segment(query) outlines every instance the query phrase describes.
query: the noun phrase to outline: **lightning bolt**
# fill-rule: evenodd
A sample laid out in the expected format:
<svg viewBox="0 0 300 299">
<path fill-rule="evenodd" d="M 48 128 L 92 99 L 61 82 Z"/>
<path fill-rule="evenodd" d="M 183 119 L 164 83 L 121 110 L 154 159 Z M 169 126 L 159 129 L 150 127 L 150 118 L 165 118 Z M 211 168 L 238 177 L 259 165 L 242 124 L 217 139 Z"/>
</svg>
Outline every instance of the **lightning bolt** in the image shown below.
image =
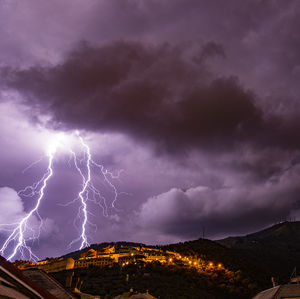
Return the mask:
<svg viewBox="0 0 300 299">
<path fill-rule="evenodd" d="M 90 164 L 91 158 L 90 149 L 79 134 L 78 132 L 77 135 L 82 145 L 85 149 L 85 152 L 87 156 L 86 166 L 87 174 L 85 175 L 81 169 L 78 163 L 76 153 L 71 150 L 72 156 L 73 154 L 74 164 L 76 169 L 79 173 L 82 179 L 82 188 L 78 195 L 79 200 L 80 198 L 81 205 L 79 209 L 79 213 L 78 216 L 80 217 L 81 212 L 83 215 L 83 219 L 81 227 L 81 232 L 80 237 L 72 241 L 69 245 L 69 247 L 74 243 L 80 240 L 81 240 L 81 244 L 79 248 L 80 249 L 81 249 L 90 245 L 88 242 L 86 232 L 86 227 L 88 223 L 88 218 L 87 203 L 89 192 L 89 187 L 91 180 L 91 171 Z"/>
<path fill-rule="evenodd" d="M 112 180 L 119 179 L 122 170 L 115 175 L 111 172 L 106 169 L 103 165 L 99 164 L 92 159 L 91 151 L 77 130 L 76 134 L 79 140 L 81 145 L 84 149 L 85 158 L 83 160 L 79 160 L 74 151 L 71 151 L 75 167 L 82 179 L 82 187 L 76 199 L 68 203 L 67 205 L 79 199 L 81 204 L 77 215 L 77 219 L 83 218 L 81 225 L 80 232 L 80 236 L 69 244 L 69 249 L 75 242 L 80 242 L 80 250 L 91 245 L 88 243 L 87 229 L 87 225 L 95 226 L 89 219 L 89 215 L 92 215 L 92 213 L 88 211 L 88 202 L 92 202 L 100 206 L 103 210 L 103 216 L 106 217 L 108 216 L 108 209 L 105 196 L 103 196 L 101 192 L 95 185 L 92 178 L 92 167 L 96 168 L 102 176 L 105 183 L 110 187 L 113 192 L 113 200 L 111 204 L 112 208 L 116 209 L 115 204 L 118 198 L 122 194 L 130 195 L 125 192 L 119 192 L 116 187 Z M 84 167 L 86 172 L 85 174 L 79 164 L 84 161 Z M 73 223 L 76 224 L 76 218 Z M 92 197 L 89 195 L 92 194 Z"/>
<path fill-rule="evenodd" d="M 122 194 L 130 195 L 125 192 L 119 192 L 113 181 L 119 178 L 122 170 L 115 174 L 109 171 L 102 165 L 93 160 L 90 148 L 81 136 L 76 130 L 76 137 L 83 151 L 83 157 L 77 155 L 75 151 L 70 148 L 65 144 L 61 142 L 61 137 L 58 137 L 50 147 L 47 152 L 48 165 L 46 170 L 41 179 L 31 185 L 26 187 L 18 192 L 18 195 L 22 197 L 33 197 L 38 196 L 34 208 L 24 217 L 18 223 L 4 224 L 0 224 L 0 230 L 10 231 L 11 232 L 0 250 L 0 254 L 4 256 L 13 247 L 12 253 L 9 254 L 7 259 L 11 261 L 19 252 L 23 260 L 27 252 L 29 259 L 36 262 L 39 258 L 32 252 L 31 248 L 28 244 L 39 238 L 43 222 L 38 210 L 44 197 L 48 181 L 54 175 L 53 163 L 54 157 L 58 146 L 61 146 L 71 154 L 69 164 L 72 159 L 75 169 L 81 177 L 81 187 L 76 198 L 68 203 L 60 206 L 67 206 L 79 201 L 79 207 L 77 215 L 74 219 L 73 223 L 79 234 L 79 236 L 70 243 L 68 249 L 75 243 L 79 243 L 79 250 L 89 246 L 88 227 L 92 226 L 97 229 L 96 225 L 90 221 L 89 216 L 93 215 L 89 210 L 89 202 L 98 205 L 103 211 L 103 216 L 108 217 L 108 212 L 107 199 L 103 194 L 96 186 L 96 179 L 99 179 L 99 173 L 107 187 L 109 187 L 113 195 L 112 198 L 111 207 L 117 211 L 115 204 L 118 198 Z M 35 216 L 39 219 L 39 226 L 37 232 L 29 225 L 29 220 Z M 42 158 L 23 169 L 23 173 L 42 160 Z M 33 233 L 32 238 L 25 235 L 29 233 Z M 79 219 L 80 227 L 76 224 Z M 97 170 L 97 176 L 93 175 Z M 13 230 L 9 227 L 15 227 Z"/>
<path fill-rule="evenodd" d="M 29 229 L 28 224 L 29 219 L 34 215 L 36 215 L 40 221 L 40 225 L 38 231 L 38 235 L 28 239 L 33 240 L 39 237 L 42 225 L 42 219 L 38 212 L 39 207 L 44 195 L 48 180 L 50 179 L 53 174 L 53 161 L 55 150 L 55 148 L 51 148 L 48 153 L 48 164 L 47 171 L 39 181 L 31 186 L 29 186 L 19 192 L 19 194 L 27 194 L 24 196 L 32 196 L 38 193 L 39 195 L 36 204 L 32 210 L 18 223 L 16 228 L 12 232 L 6 240 L 0 250 L 1 255 L 5 255 L 4 254 L 8 247 L 12 242 L 17 242 L 17 244 L 14 248 L 13 252 L 7 258 L 9 261 L 20 251 L 22 258 L 24 258 L 24 251 L 28 251 L 30 260 L 38 261 L 38 257 L 32 252 L 31 247 L 27 245 L 28 241 L 24 236 L 27 230 Z M 30 194 L 25 193 L 30 189 Z M 41 184 L 41 186 L 38 190 L 38 188 Z"/>
</svg>

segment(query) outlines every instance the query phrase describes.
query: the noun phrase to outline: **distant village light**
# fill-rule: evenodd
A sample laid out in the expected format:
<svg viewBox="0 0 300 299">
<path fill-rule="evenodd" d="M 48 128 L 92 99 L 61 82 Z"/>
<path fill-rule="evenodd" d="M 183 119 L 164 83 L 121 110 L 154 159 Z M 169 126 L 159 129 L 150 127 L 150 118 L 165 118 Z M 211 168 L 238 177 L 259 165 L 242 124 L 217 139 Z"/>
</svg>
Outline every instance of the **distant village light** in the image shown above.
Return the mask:
<svg viewBox="0 0 300 299">
<path fill-rule="evenodd" d="M 131 264 L 137 264 L 137 262 L 142 263 L 145 268 L 145 263 L 158 262 L 162 264 L 169 263 L 171 264 L 178 260 L 183 260 L 184 265 L 199 267 L 201 263 L 201 260 L 194 256 L 185 257 L 187 256 L 182 256 L 176 252 L 169 251 L 163 252 L 159 249 L 143 247 L 142 248 L 134 247 L 121 247 L 121 250 L 114 245 L 110 245 L 97 251 L 91 248 L 85 251 L 81 252 L 80 257 L 76 259 L 70 258 L 53 258 L 39 261 L 35 264 L 27 261 L 20 261 L 16 262 L 17 267 L 22 270 L 26 269 L 35 268 L 41 269 L 47 272 L 58 272 L 64 270 L 82 268 L 86 268 L 90 266 L 103 267 L 109 266 L 110 268 L 114 264 L 118 264 L 122 267 Z M 213 263 L 207 261 L 208 267 L 212 267 Z M 223 266 L 220 262 L 216 267 L 223 268 Z"/>
</svg>

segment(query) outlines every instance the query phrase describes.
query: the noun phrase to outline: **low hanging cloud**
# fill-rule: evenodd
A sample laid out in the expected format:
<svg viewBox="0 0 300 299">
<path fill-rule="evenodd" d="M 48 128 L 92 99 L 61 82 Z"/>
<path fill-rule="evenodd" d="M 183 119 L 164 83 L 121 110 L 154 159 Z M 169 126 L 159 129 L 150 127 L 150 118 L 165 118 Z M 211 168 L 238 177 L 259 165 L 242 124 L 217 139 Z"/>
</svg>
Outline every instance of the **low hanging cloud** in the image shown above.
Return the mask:
<svg viewBox="0 0 300 299">
<path fill-rule="evenodd" d="M 27 214 L 24 209 L 23 203 L 17 192 L 13 189 L 8 187 L 1 187 L 0 190 L 0 234 L 5 235 L 9 235 L 17 226 L 17 225 Z M 40 228 L 40 238 L 46 238 L 54 232 L 58 232 L 58 227 L 51 218 L 45 218 L 42 223 L 40 219 L 34 215 L 29 218 L 27 224 L 30 229 L 25 232 L 24 236 L 28 238 L 29 237 L 36 237 L 38 234 Z"/>
<path fill-rule="evenodd" d="M 0 214 L 0 223 L 3 224 L 10 224 L 18 222 L 21 218 L 25 216 L 25 214 L 22 201 L 15 190 L 8 187 L 1 187 L 0 190 L 0 210 L 2 211 Z"/>
<path fill-rule="evenodd" d="M 182 237 L 183 239 L 201 237 L 203 228 L 205 228 L 206 237 L 213 238 L 224 236 L 224 232 L 231 234 L 246 233 L 274 223 L 274 221 L 284 219 L 293 214 L 294 203 L 298 198 L 300 190 L 299 183 L 300 167 L 298 166 L 285 172 L 279 176 L 276 175 L 267 181 L 258 185 L 241 185 L 217 189 L 213 189 L 209 187 L 201 186 L 184 190 L 174 188 L 166 192 L 150 198 L 142 205 L 138 215 L 138 221 L 143 228 L 170 236 Z"/>
</svg>

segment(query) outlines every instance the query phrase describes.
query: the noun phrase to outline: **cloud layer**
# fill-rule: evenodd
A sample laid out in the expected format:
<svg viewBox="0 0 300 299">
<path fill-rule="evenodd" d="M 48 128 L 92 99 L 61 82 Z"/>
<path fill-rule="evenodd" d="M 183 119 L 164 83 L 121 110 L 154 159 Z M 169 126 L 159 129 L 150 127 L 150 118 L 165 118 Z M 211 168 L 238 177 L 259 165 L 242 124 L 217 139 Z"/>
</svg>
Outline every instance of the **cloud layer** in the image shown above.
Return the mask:
<svg viewBox="0 0 300 299">
<path fill-rule="evenodd" d="M 16 191 L 8 187 L 1 187 L 0 190 L 0 208 L 1 212 L 0 217 L 0 223 L 3 224 L 12 224 L 17 222 L 25 215 L 21 198 L 19 196 Z"/>
<path fill-rule="evenodd" d="M 18 225 L 18 224 L 27 214 L 24 209 L 22 200 L 18 194 L 14 189 L 7 187 L 1 187 L 0 190 L 0 229 L 0 234 L 9 235 Z M 31 216 L 26 224 L 31 228 L 25 232 L 24 237 L 27 238 L 34 238 L 40 235 L 40 239 L 46 238 L 50 235 L 58 232 L 58 228 L 52 219 L 46 217 L 42 222 L 36 215 Z"/>
<path fill-rule="evenodd" d="M 117 201 L 118 211 L 111 211 L 110 217 L 104 218 L 100 209 L 91 219 L 100 229 L 89 228 L 91 242 L 124 239 L 149 243 L 163 243 L 200 237 L 205 226 L 209 237 L 248 232 L 268 225 L 299 212 L 299 161 L 300 152 L 299 123 L 300 107 L 299 100 L 300 40 L 299 36 L 300 2 L 296 0 L 253 0 L 221 2 L 217 0 L 123 0 L 98 1 L 56 0 L 42 4 L 38 1 L 26 2 L 11 0 L 0 3 L 0 107 L 1 163 L 0 186 L 10 186 L 16 191 L 40 178 L 45 170 L 45 159 L 23 174 L 23 169 L 44 154 L 49 139 L 55 131 L 79 129 L 89 145 L 95 159 L 112 170 L 124 169 L 118 187 L 131 194 Z M 60 228 L 60 234 L 50 233 L 47 240 L 37 248 L 44 255 L 64 254 L 67 243 L 79 235 L 72 223 L 77 211 L 77 205 L 58 210 L 58 205 L 73 200 L 80 186 L 80 179 L 69 166 L 62 150 L 54 159 L 55 175 L 51 178 L 40 212 Z M 32 202 L 24 201 L 24 208 L 14 192 L 10 192 L 12 219 L 28 210 Z"/>
<path fill-rule="evenodd" d="M 289 219 L 290 211 L 293 207 L 294 202 L 298 200 L 298 195 L 300 190 L 298 182 L 300 172 L 300 168 L 296 167 L 279 175 L 274 176 L 266 182 L 253 185 L 243 185 L 212 189 L 204 186 L 200 186 L 184 190 L 174 188 L 166 192 L 150 198 L 143 204 L 138 214 L 139 221 L 145 229 L 155 230 L 158 234 L 163 232 L 166 236 L 177 236 L 185 239 L 187 235 L 191 238 L 197 238 L 201 236 L 204 228 L 206 236 L 215 238 L 225 236 L 224 231 L 229 231 L 233 234 L 238 234 L 243 232 L 256 230 L 275 219 Z"/>
</svg>

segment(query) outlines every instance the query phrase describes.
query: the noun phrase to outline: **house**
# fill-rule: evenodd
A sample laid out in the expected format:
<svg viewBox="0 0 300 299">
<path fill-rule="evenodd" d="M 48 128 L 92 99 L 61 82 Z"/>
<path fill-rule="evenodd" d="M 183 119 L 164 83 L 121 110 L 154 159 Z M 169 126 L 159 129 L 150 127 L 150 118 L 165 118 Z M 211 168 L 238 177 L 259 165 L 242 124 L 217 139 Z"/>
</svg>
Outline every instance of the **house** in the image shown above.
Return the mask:
<svg viewBox="0 0 300 299">
<path fill-rule="evenodd" d="M 300 284 L 287 284 L 285 285 L 279 285 L 269 289 L 263 291 L 257 294 L 253 299 L 299 299 L 300 297 Z"/>
<path fill-rule="evenodd" d="M 24 275 L 23 275 L 21 271 L 10 263 L 0 256 L 0 298 L 21 299 L 55 299 L 57 298 L 50 293 L 44 288 L 40 286 Z"/>
<path fill-rule="evenodd" d="M 21 271 L 23 274 L 37 284 L 45 289 L 55 297 L 55 298 L 60 299 L 73 299 L 77 298 L 77 297 L 67 290 L 57 281 L 52 277 L 49 275 L 44 271 L 40 269 L 29 269 Z"/>
</svg>

